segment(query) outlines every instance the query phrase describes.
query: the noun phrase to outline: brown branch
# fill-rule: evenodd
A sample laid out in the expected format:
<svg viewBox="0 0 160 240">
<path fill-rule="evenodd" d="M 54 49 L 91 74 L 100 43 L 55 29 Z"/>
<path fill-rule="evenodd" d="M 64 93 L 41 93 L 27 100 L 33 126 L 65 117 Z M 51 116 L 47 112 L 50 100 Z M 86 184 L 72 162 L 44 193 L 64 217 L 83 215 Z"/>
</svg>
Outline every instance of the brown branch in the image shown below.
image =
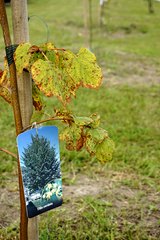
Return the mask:
<svg viewBox="0 0 160 240">
<path fill-rule="evenodd" d="M 66 49 L 62 48 L 53 48 L 52 50 L 62 51 L 66 51 Z"/>
<path fill-rule="evenodd" d="M 36 122 L 37 125 L 45 122 L 57 120 L 64 121 L 73 121 L 73 118 L 71 117 L 66 118 L 68 117 L 60 117 L 54 116 L 56 117 L 53 117 L 39 121 L 40 122 Z M 30 128 L 32 128 L 33 124 L 33 123 L 29 125 L 25 128 L 22 128 L 24 129 L 20 132 L 23 132 L 29 129 Z"/>
<path fill-rule="evenodd" d="M 41 51 L 42 55 L 44 56 L 45 60 L 49 61 L 49 60 L 46 55 L 45 55 L 43 51 Z"/>
<path fill-rule="evenodd" d="M 13 153 L 5 149 L 1 148 L 0 147 L 0 151 L 2 151 L 8 154 L 17 159 L 18 159 L 16 154 Z"/>
<path fill-rule="evenodd" d="M 16 73 L 16 69 L 15 64 L 13 59 L 10 60 L 12 60 L 9 64 L 10 79 L 11 93 L 13 110 L 16 129 L 16 135 L 18 135 L 21 131 L 23 129 L 22 124 L 22 120 L 21 116 L 19 99 L 18 92 L 17 80 Z M 22 178 L 19 159 L 17 162 L 18 166 L 18 175 L 19 183 L 20 203 L 20 215 L 21 213 L 20 220 L 20 240 L 27 240 L 28 238 L 27 234 L 28 236 L 27 230 L 28 220 L 26 210 L 25 200 L 24 193 Z M 3 0 L 0 0 L 0 22 L 4 38 L 4 42 L 6 47 L 6 49 L 12 45 L 11 40 L 9 29 L 9 26 L 6 12 L 5 5 Z"/>
</svg>

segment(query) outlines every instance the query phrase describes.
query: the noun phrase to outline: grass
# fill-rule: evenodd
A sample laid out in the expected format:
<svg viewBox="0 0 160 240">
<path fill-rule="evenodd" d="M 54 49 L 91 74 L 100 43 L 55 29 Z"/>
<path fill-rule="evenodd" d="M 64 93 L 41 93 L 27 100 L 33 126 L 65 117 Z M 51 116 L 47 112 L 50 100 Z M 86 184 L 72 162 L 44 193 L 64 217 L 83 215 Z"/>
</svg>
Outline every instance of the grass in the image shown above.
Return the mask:
<svg viewBox="0 0 160 240">
<path fill-rule="evenodd" d="M 61 162 L 63 178 L 63 182 L 69 193 L 65 192 L 64 203 L 62 207 L 41 215 L 39 222 L 40 239 L 68 239 L 139 240 L 158 240 L 160 235 L 159 228 L 160 224 L 159 217 L 159 199 L 160 183 L 159 179 L 160 159 L 159 139 L 160 133 L 159 118 L 160 120 L 159 82 L 155 79 L 159 79 L 160 47 L 159 42 L 160 34 L 159 30 L 160 24 L 160 4 L 154 1 L 155 14 L 148 14 L 146 1 L 131 1 L 123 0 L 119 2 L 112 0 L 109 5 L 105 16 L 104 25 L 100 28 L 98 24 L 98 13 L 97 9 L 99 1 L 93 1 L 93 35 L 92 50 L 96 55 L 104 73 L 104 83 L 99 90 L 78 89 L 77 98 L 72 101 L 71 108 L 79 115 L 89 115 L 94 112 L 98 112 L 101 116 L 101 125 L 108 130 L 109 134 L 115 142 L 116 148 L 112 161 L 102 166 L 95 158 L 91 158 L 86 152 L 67 152 L 62 142 L 61 147 Z M 46 29 L 45 24 L 38 28 L 36 27 L 43 21 L 47 23 L 49 28 L 49 40 L 55 42 L 58 47 L 65 47 L 77 51 L 81 46 L 85 46 L 86 42 L 83 25 L 83 6 L 80 0 L 73 0 L 66 6 L 64 0 L 47 1 L 44 12 L 44 2 L 40 0 L 30 0 L 28 6 L 29 16 L 37 15 L 29 20 L 31 43 L 40 43 L 46 41 Z M 16 145 L 12 108 L 0 98 L 0 146 L 16 153 Z M 13 200 L 17 193 L 17 164 L 15 159 L 1 152 L 0 156 L 1 162 L 1 192 L 4 197 L 6 192 Z M 18 239 L 19 225 L 16 216 L 12 218 L 12 212 L 19 211 L 16 202 L 12 203 L 7 198 L 5 203 L 2 196 L 3 206 L 6 213 L 3 212 L 1 224 L 0 239 Z M 46 110 L 51 115 L 54 107 L 58 105 L 57 100 L 53 98 L 49 101 L 45 99 L 47 105 Z M 3 40 L 0 34 L 0 61 L 2 61 L 3 49 Z M 76 190 L 82 189 L 82 193 L 87 190 L 87 194 L 77 195 Z M 8 5 L 7 10 L 10 19 L 10 9 Z M 134 84 L 137 78 L 138 84 Z"/>
<path fill-rule="evenodd" d="M 126 173 L 126 176 L 118 181 L 119 186 L 126 186 L 131 189 L 141 189 L 143 185 L 148 189 L 154 189 L 155 193 L 159 191 L 159 169 L 160 165 L 159 160 L 160 153 L 158 145 L 159 139 L 159 113 L 158 106 L 159 102 L 158 89 L 156 86 L 150 87 L 143 87 L 137 86 L 131 87 L 125 86 L 121 86 L 106 88 L 104 85 L 98 92 L 86 90 L 79 91 L 77 98 L 73 103 L 73 107 L 78 114 L 89 114 L 92 112 L 99 112 L 101 115 L 103 128 L 107 128 L 116 145 L 116 150 L 112 161 L 103 166 L 97 163 L 96 159 L 92 159 L 84 152 L 77 153 L 75 152 L 67 152 L 61 144 L 61 153 L 63 180 L 64 184 L 71 185 L 76 183 L 76 179 L 73 179 L 73 174 L 85 174 L 94 179 L 97 171 L 100 176 L 108 176 L 108 172 L 119 172 L 119 174 Z M 116 213 L 116 209 L 108 204 L 108 195 L 104 196 L 99 195 L 75 200 L 67 199 L 73 207 L 75 216 L 67 212 L 67 205 L 64 204 L 64 210 L 59 209 L 55 212 L 52 212 L 41 217 L 40 226 L 40 239 L 55 239 L 55 235 L 59 239 L 94 239 L 93 236 L 97 239 L 148 239 L 153 239 L 145 229 L 145 224 L 142 229 L 140 225 L 136 226 L 133 218 L 131 224 L 126 207 L 124 207 L 121 217 Z M 4 188 L 7 181 L 14 173 L 16 166 L 16 162 L 5 154 L 1 154 L 1 160 L 3 183 Z M 10 133 L 10 142 L 8 134 L 9 126 L 3 130 L 3 135 L 0 140 L 2 147 L 14 150 L 13 144 L 15 135 Z M 9 107 L 3 102 L 5 112 L 9 112 Z M 137 195 L 132 201 L 131 206 L 139 199 Z M 147 208 L 155 204 L 151 201 L 148 201 Z M 115 200 L 114 192 L 110 198 L 110 202 Z M 158 206 L 156 202 L 154 212 L 158 213 Z M 143 205 L 137 207 L 141 212 L 146 210 L 140 209 Z M 143 190 L 141 194 L 146 194 L 146 189 Z M 13 121 L 10 115 L 8 122 Z M 87 97 L 90 100 L 86 106 Z M 134 175 L 134 177 L 129 178 L 129 175 Z M 135 216 L 140 215 L 138 211 Z M 143 234 L 145 238 L 140 238 Z M 122 198 L 121 201 L 127 201 Z M 139 221 L 143 222 L 143 218 Z M 0 121 L 3 122 L 3 117 Z M 119 207 L 116 208 L 120 211 Z"/>
</svg>

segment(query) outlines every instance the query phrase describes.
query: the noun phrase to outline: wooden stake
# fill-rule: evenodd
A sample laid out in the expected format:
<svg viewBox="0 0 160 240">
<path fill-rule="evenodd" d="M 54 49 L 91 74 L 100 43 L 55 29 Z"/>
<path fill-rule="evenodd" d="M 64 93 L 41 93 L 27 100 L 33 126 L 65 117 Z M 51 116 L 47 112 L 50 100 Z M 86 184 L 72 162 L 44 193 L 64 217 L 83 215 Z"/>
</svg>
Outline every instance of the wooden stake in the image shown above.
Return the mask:
<svg viewBox="0 0 160 240">
<path fill-rule="evenodd" d="M 84 17 L 84 35 L 85 41 L 85 45 L 87 48 L 91 47 L 89 45 L 89 26 L 88 28 L 89 24 L 89 7 L 88 2 L 89 4 L 88 0 L 83 0 L 83 5 L 84 11 L 83 9 Z"/>
<path fill-rule="evenodd" d="M 28 0 L 20 0 L 22 1 L 16 0 L 12 0 L 12 5 L 11 3 L 12 11 L 13 32 L 14 38 L 14 42 L 15 44 L 19 44 L 23 42 L 29 42 L 28 18 L 27 1 Z M 18 86 L 18 90 L 20 102 L 20 107 L 22 119 L 22 123 L 24 129 L 26 127 L 30 124 L 30 120 L 32 115 L 32 105 L 33 107 L 32 100 L 32 82 L 29 73 L 25 72 L 20 76 L 17 76 Z M 31 240 L 38 240 L 38 228 L 37 217 L 33 217 L 35 218 L 28 219 L 28 239 Z"/>
<path fill-rule="evenodd" d="M 149 13 L 154 13 L 153 2 L 153 0 L 148 0 L 148 9 Z"/>
<path fill-rule="evenodd" d="M 87 46 L 90 50 L 92 47 L 92 0 L 83 0 L 84 10 L 84 32 L 86 33 L 84 33 L 86 41 L 86 48 Z"/>
</svg>

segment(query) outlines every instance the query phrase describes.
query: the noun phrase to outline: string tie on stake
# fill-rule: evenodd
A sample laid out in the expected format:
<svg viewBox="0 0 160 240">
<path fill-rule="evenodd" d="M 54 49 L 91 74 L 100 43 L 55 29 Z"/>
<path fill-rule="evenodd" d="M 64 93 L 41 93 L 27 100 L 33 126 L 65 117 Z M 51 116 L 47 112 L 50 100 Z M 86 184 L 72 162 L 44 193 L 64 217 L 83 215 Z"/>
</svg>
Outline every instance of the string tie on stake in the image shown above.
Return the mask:
<svg viewBox="0 0 160 240">
<path fill-rule="evenodd" d="M 44 18 L 42 18 L 37 15 L 32 15 L 28 17 L 28 22 L 32 19 L 30 18 L 34 18 L 34 17 L 40 20 L 41 22 L 41 24 L 42 22 L 45 27 L 46 29 L 46 42 L 48 42 L 50 33 L 49 30 L 48 24 L 42 19 Z"/>
<path fill-rule="evenodd" d="M 14 62 L 14 60 L 13 56 L 15 51 L 18 46 L 18 44 L 13 44 L 15 45 L 6 46 L 5 48 L 7 61 L 9 66 Z"/>
<path fill-rule="evenodd" d="M 36 129 L 36 133 L 38 136 L 38 129 L 37 124 L 38 123 L 34 122 L 33 121 L 31 129 L 35 128 Z"/>
<path fill-rule="evenodd" d="M 31 128 L 36 128 L 37 124 L 36 122 L 33 122 Z"/>
</svg>

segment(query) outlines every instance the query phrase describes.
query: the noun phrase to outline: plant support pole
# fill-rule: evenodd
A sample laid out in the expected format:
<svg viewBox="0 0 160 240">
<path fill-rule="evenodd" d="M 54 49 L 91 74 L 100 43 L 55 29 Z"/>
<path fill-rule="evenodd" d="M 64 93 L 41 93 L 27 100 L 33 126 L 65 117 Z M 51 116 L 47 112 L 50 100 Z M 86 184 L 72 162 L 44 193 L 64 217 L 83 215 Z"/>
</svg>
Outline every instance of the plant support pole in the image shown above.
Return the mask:
<svg viewBox="0 0 160 240">
<path fill-rule="evenodd" d="M 148 0 L 148 7 L 149 13 L 152 13 L 150 14 L 154 13 L 153 2 L 153 0 Z"/>
<path fill-rule="evenodd" d="M 22 121 L 21 117 L 20 108 L 19 102 L 17 85 L 16 70 L 14 61 L 11 58 L 11 62 L 9 63 L 10 79 L 11 90 L 12 102 L 13 109 L 14 115 L 15 124 L 16 128 L 16 134 L 18 135 L 22 130 Z M 20 239 L 26 240 L 27 238 L 27 221 L 25 204 L 23 187 L 19 159 L 18 162 L 18 174 L 19 182 L 20 202 L 21 211 L 20 224 Z M 0 23 L 2 28 L 6 49 L 12 46 L 11 41 L 8 24 L 6 12 L 4 2 L 3 0 L 0 0 Z"/>
<path fill-rule="evenodd" d="M 92 48 L 92 0 L 83 0 L 84 10 L 84 33 L 86 41 L 86 47 L 90 49 Z"/>
<path fill-rule="evenodd" d="M 13 33 L 14 40 L 14 44 L 18 44 L 26 42 L 29 42 L 29 38 L 28 19 L 27 0 L 12 0 L 11 4 L 12 10 Z M 20 102 L 20 110 L 21 112 L 23 129 L 29 125 L 32 114 L 32 105 L 33 107 L 32 100 L 32 81 L 30 76 L 28 72 L 24 72 L 19 76 L 18 74 L 17 78 L 18 86 L 18 90 Z M 33 217 L 35 218 L 28 219 L 28 240 L 38 240 L 38 228 L 37 217 Z"/>
</svg>

